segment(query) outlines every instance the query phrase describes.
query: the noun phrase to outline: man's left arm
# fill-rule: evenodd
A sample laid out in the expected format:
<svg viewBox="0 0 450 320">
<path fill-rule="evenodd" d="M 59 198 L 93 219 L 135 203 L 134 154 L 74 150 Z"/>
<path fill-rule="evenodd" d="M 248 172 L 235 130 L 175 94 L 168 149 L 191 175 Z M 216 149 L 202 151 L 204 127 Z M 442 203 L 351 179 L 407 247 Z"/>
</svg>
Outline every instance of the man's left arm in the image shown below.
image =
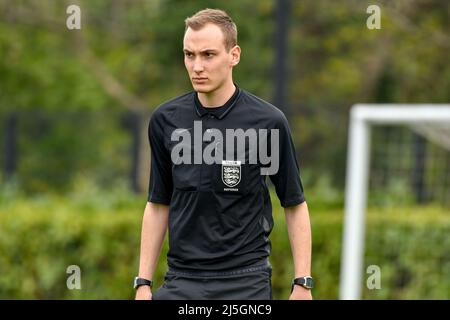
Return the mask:
<svg viewBox="0 0 450 320">
<path fill-rule="evenodd" d="M 312 242 L 311 237 L 311 228 L 308 208 L 305 200 L 303 203 L 293 206 L 285 208 L 285 213 L 288 232 L 294 264 L 295 278 L 311 275 L 311 246 Z M 291 300 L 311 300 L 312 296 L 311 291 L 299 285 L 294 285 L 294 289 L 289 298 Z"/>
</svg>

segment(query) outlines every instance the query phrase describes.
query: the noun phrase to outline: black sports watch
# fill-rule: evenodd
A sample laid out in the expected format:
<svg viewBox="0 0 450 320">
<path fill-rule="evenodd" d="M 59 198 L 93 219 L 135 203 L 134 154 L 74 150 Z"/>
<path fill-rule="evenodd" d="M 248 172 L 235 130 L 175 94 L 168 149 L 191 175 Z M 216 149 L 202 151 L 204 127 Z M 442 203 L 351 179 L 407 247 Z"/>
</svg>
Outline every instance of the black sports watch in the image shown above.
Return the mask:
<svg viewBox="0 0 450 320">
<path fill-rule="evenodd" d="M 314 284 L 313 279 L 311 276 L 306 276 L 302 277 L 296 278 L 292 281 L 291 288 L 291 294 L 294 288 L 294 285 L 299 285 L 307 289 L 312 289 Z"/>
<path fill-rule="evenodd" d="M 150 286 L 151 289 L 153 286 L 153 281 L 151 280 L 146 279 L 137 277 L 135 277 L 134 282 L 134 289 L 138 289 L 141 286 L 145 285 Z"/>
</svg>

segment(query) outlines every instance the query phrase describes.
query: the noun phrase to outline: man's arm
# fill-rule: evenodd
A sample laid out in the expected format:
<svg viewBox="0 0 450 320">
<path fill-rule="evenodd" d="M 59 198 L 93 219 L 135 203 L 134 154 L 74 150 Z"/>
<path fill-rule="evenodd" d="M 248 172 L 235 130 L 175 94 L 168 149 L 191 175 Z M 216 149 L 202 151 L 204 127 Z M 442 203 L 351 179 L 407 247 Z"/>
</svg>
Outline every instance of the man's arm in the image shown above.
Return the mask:
<svg viewBox="0 0 450 320">
<path fill-rule="evenodd" d="M 306 202 L 300 204 L 295 206 L 285 208 L 285 213 L 289 237 L 294 264 L 295 272 L 295 278 L 311 275 L 311 229 L 308 208 Z M 292 293 L 289 299 L 292 300 L 299 300 L 297 299 L 305 300 L 312 299 L 311 291 L 296 284 Z"/>
<path fill-rule="evenodd" d="M 150 202 L 147 202 L 143 218 L 141 236 L 140 258 L 139 271 L 139 277 L 151 280 L 155 271 L 163 243 L 168 224 L 169 206 Z M 136 295 L 136 299 L 152 299 L 152 294 L 149 286 L 140 286 L 137 291 Z"/>
</svg>

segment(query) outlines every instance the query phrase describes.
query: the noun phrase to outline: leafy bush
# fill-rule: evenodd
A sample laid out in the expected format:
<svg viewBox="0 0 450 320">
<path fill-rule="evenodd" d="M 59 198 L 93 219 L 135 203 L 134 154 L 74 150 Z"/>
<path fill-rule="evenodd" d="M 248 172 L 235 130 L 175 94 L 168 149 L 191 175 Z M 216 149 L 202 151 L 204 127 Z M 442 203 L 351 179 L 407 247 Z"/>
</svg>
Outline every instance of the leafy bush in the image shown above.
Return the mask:
<svg viewBox="0 0 450 320">
<path fill-rule="evenodd" d="M 88 186 L 83 186 L 86 192 L 70 194 L 65 197 L 43 196 L 31 199 L 15 198 L 0 202 L 0 299 L 131 299 L 135 296 L 131 284 L 138 270 L 140 231 L 145 200 L 122 190 L 103 192 Z M 448 214 L 442 209 L 430 207 L 417 208 L 397 208 L 381 212 L 370 210 L 367 220 L 365 267 L 377 264 L 381 269 L 381 290 L 364 290 L 364 299 L 410 299 L 427 298 L 448 299 L 450 294 L 450 240 L 448 236 L 450 229 Z M 315 299 L 336 299 L 338 295 L 343 213 L 339 210 L 316 210 L 314 202 L 309 204 L 313 233 L 313 275 L 317 283 L 313 293 Z M 293 271 L 292 260 L 283 211 L 274 199 L 274 213 L 275 225 L 272 235 L 273 294 L 275 299 L 288 299 Z M 66 284 L 69 275 L 65 272 L 69 265 L 78 265 L 81 269 L 81 290 L 68 290 Z M 166 269 L 165 256 L 167 252 L 167 243 L 165 243 L 154 279 L 159 287 Z M 369 275 L 364 273 L 363 285 Z"/>
</svg>

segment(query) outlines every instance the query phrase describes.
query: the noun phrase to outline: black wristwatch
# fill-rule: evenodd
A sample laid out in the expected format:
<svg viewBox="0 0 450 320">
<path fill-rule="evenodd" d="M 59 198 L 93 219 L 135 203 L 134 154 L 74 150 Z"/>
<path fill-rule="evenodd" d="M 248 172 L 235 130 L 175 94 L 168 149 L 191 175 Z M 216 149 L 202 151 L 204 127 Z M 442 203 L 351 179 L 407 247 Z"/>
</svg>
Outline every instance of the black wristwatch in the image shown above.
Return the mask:
<svg viewBox="0 0 450 320">
<path fill-rule="evenodd" d="M 151 280 L 146 279 L 137 277 L 135 277 L 134 282 L 134 289 L 138 289 L 141 286 L 145 285 L 150 286 L 151 289 L 153 286 L 153 281 Z"/>
<path fill-rule="evenodd" d="M 293 290 L 294 289 L 294 285 L 299 285 L 309 290 L 313 288 L 313 278 L 309 276 L 306 276 L 302 277 L 296 278 L 292 281 L 291 288 L 291 294 Z"/>
</svg>

